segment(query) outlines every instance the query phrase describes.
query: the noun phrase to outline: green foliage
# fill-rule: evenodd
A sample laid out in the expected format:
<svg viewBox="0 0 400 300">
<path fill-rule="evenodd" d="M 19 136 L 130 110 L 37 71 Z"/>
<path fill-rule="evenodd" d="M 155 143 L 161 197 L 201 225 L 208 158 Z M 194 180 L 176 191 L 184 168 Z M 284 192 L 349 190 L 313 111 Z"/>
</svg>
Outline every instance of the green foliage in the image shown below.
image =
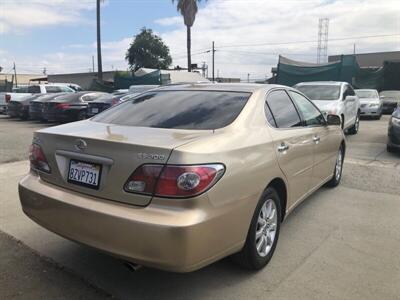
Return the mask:
<svg viewBox="0 0 400 300">
<path fill-rule="evenodd" d="M 128 62 L 132 71 L 136 71 L 140 68 L 166 69 L 171 65 L 172 61 L 169 50 L 168 45 L 167 47 L 159 36 L 155 35 L 151 29 L 142 28 L 140 33 L 136 35 L 127 52 L 125 58 Z"/>
<path fill-rule="evenodd" d="M 173 4 L 176 1 L 177 1 L 177 10 L 180 12 L 184 19 L 184 24 L 188 27 L 192 27 L 195 20 L 195 17 L 197 13 L 198 9 L 197 3 L 201 3 L 201 0 L 177 0 L 172 0 Z"/>
</svg>

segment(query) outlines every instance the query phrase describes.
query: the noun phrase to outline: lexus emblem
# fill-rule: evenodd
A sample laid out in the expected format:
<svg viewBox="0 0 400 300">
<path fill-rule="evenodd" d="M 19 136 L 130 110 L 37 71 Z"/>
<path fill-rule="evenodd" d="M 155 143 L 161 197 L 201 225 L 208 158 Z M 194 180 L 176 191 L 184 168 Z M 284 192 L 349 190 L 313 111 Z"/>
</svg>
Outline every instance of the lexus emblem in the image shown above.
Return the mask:
<svg viewBox="0 0 400 300">
<path fill-rule="evenodd" d="M 82 139 L 78 139 L 77 141 L 76 139 L 75 145 L 75 149 L 79 151 L 84 151 L 87 147 L 87 143 Z"/>
</svg>

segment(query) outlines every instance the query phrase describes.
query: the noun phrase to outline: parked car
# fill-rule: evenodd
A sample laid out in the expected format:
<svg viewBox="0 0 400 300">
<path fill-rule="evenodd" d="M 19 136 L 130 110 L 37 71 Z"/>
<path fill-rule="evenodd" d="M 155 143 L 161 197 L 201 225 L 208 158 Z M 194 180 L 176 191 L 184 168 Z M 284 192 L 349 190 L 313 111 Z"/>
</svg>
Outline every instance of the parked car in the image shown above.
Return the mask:
<svg viewBox="0 0 400 300">
<path fill-rule="evenodd" d="M 111 107 L 112 106 L 122 102 L 121 98 L 122 98 L 127 94 L 125 93 L 115 93 L 111 94 L 104 94 L 92 101 L 88 102 L 87 111 L 87 117 L 91 117 Z"/>
<path fill-rule="evenodd" d="M 38 120 L 45 121 L 42 114 L 43 114 L 44 106 L 45 103 L 55 99 L 60 96 L 66 95 L 70 93 L 54 93 L 52 94 L 39 94 L 36 98 L 29 101 L 29 117 L 34 120 Z"/>
<path fill-rule="evenodd" d="M 389 91 L 384 91 L 380 92 L 380 99 L 381 97 L 383 103 L 383 107 L 382 112 L 388 114 L 392 114 L 400 103 L 400 91 L 394 90 L 387 90 Z"/>
<path fill-rule="evenodd" d="M 28 94 L 21 98 L 14 100 L 10 101 L 7 105 L 7 113 L 10 117 L 15 118 L 13 117 L 18 117 L 22 119 L 28 119 L 29 117 L 29 102 L 33 100 L 40 96 L 42 94 Z"/>
<path fill-rule="evenodd" d="M 380 119 L 382 115 L 382 102 L 379 95 L 378 91 L 373 89 L 357 89 L 355 91 L 360 101 L 360 110 L 361 116 L 372 117 L 377 118 L 375 119 Z"/>
<path fill-rule="evenodd" d="M 387 150 L 389 152 L 391 152 L 400 151 L 400 104 L 393 113 L 389 121 L 388 135 Z"/>
<path fill-rule="evenodd" d="M 54 122 L 69 122 L 73 121 L 82 120 L 86 118 L 86 114 L 88 102 L 92 101 L 105 94 L 101 92 L 89 92 L 78 92 L 71 94 L 60 96 L 50 101 L 44 102 L 42 113 L 42 117 L 45 121 Z"/>
<path fill-rule="evenodd" d="M 238 263 L 250 269 L 261 269 L 270 261 L 278 240 L 281 221 L 303 200 L 324 184 L 336 187 L 340 182 L 345 150 L 345 140 L 338 115 L 328 115 L 326 119 L 314 104 L 295 89 L 274 85 L 208 83 L 169 86 L 147 92 L 130 101 L 125 101 L 90 119 L 40 130 L 35 133 L 30 153 L 31 172 L 19 182 L 19 193 L 23 211 L 38 224 L 64 237 L 103 250 L 130 262 L 172 271 L 185 272 L 193 271 L 229 255 Z"/>
<path fill-rule="evenodd" d="M 13 94 L 13 100 L 16 100 L 26 96 L 27 92 L 27 85 L 20 85 L 17 87 L 12 88 L 12 92 L 11 93 L 5 92 L 0 92 L 0 113 L 5 114 L 7 113 L 7 103 L 11 101 L 11 97 Z"/>
<path fill-rule="evenodd" d="M 297 83 L 294 87 L 303 93 L 316 104 L 319 109 L 326 114 L 333 114 L 337 115 L 341 118 L 342 128 L 345 131 L 351 134 L 357 134 L 359 128 L 360 112 L 360 102 L 352 86 L 345 82 L 322 81 L 320 82 L 311 82 Z"/>
</svg>

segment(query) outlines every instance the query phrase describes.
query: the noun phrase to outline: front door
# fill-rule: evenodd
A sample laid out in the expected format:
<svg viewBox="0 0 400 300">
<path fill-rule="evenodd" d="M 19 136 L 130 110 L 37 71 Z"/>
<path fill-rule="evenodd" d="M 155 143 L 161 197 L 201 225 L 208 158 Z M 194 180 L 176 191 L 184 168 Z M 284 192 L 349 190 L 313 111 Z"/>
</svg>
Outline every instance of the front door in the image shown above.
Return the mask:
<svg viewBox="0 0 400 300">
<path fill-rule="evenodd" d="M 340 134 L 333 134 L 334 128 L 327 126 L 325 119 L 321 113 L 314 104 L 301 94 L 293 91 L 289 91 L 289 94 L 296 105 L 303 119 L 303 126 L 308 129 L 312 130 L 312 135 L 314 156 L 313 169 L 311 180 L 311 188 L 318 186 L 332 176 L 336 159 L 337 151 L 338 151 L 341 138 Z"/>
<path fill-rule="evenodd" d="M 274 90 L 267 96 L 266 107 L 266 113 L 270 124 L 275 128 L 270 131 L 274 142 L 276 154 L 278 159 L 278 163 L 288 182 L 290 193 L 289 192 L 288 207 L 289 207 L 305 195 L 310 189 L 312 173 L 314 145 L 313 139 L 313 129 L 303 127 L 301 119 L 296 108 L 285 90 Z"/>
</svg>

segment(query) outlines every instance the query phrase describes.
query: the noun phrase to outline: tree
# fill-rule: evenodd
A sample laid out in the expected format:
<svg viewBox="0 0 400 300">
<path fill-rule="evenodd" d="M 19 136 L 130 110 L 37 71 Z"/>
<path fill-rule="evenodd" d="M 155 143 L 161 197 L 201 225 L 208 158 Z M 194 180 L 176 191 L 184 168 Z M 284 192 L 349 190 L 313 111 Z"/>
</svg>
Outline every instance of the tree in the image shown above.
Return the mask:
<svg viewBox="0 0 400 300">
<path fill-rule="evenodd" d="M 140 33 L 134 37 L 135 38 L 128 49 L 125 58 L 128 62 L 132 71 L 135 71 L 142 67 L 147 68 L 162 69 L 166 69 L 171 65 L 172 61 L 169 50 L 168 46 L 166 46 L 160 37 L 153 33 L 151 29 L 142 28 Z"/>
<path fill-rule="evenodd" d="M 188 71 L 191 72 L 191 27 L 193 26 L 198 9 L 197 3 L 202 1 L 200 0 L 175 0 L 177 1 L 177 10 L 180 12 L 184 19 L 184 23 L 187 29 L 187 55 L 188 67 Z M 176 1 L 172 0 L 173 4 Z"/>
<path fill-rule="evenodd" d="M 100 26 L 101 28 L 100 21 L 100 2 L 104 0 L 97 0 L 96 3 L 96 13 L 97 33 L 97 51 L 98 71 L 98 79 L 101 80 L 102 80 L 102 65 L 101 46 L 101 37 Z"/>
</svg>

